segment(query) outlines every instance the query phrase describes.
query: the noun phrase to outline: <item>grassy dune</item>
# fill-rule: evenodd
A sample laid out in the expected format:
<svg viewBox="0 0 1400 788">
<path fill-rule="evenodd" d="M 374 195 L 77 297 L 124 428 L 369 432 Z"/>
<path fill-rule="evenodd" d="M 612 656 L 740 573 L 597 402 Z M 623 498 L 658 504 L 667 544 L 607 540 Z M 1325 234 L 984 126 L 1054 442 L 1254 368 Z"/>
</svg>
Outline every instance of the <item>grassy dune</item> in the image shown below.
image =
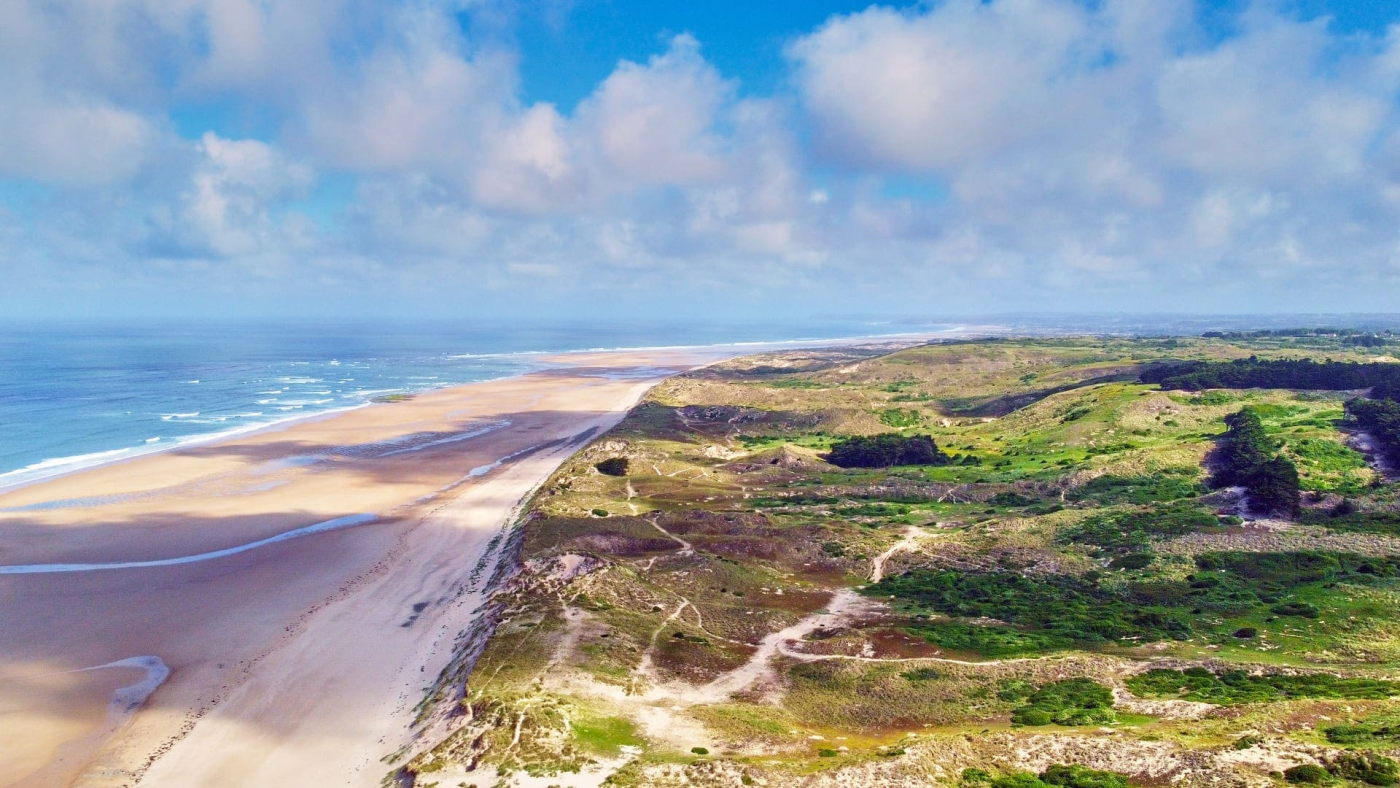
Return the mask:
<svg viewBox="0 0 1400 788">
<path fill-rule="evenodd" d="M 1344 393 L 1271 390 L 1168 392 L 1135 381 L 1140 366 L 1159 360 L 1298 357 L 1370 360 L 1376 353 L 1311 337 L 1298 340 L 1017 340 L 936 344 L 881 355 L 844 351 L 767 354 L 713 367 L 663 383 L 616 428 L 571 459 L 536 495 L 514 535 L 522 570 L 499 587 L 495 630 L 463 686 L 461 672 L 440 679 L 424 709 L 448 709 L 419 754 L 393 765 L 400 777 L 431 785 L 437 773 L 471 766 L 483 786 L 515 773 L 624 785 L 887 785 L 923 782 L 1033 786 L 1030 781 L 1282 785 L 1287 767 L 1317 763 L 1334 783 L 1363 779 L 1337 757 L 1347 748 L 1395 756 L 1400 666 L 1400 547 L 1395 486 L 1381 483 L 1342 431 Z M 1208 461 L 1224 416 L 1255 405 L 1270 436 L 1298 467 L 1305 496 L 1299 521 L 1242 521 L 1231 493 L 1208 488 Z M 939 466 L 842 470 L 822 461 L 821 454 L 843 436 L 883 433 L 929 434 L 953 461 Z M 624 475 L 599 473 L 597 462 L 626 457 Z M 764 637 L 788 627 L 797 635 L 780 643 Z M 1108 771 L 1049 770 L 1056 763 Z"/>
</svg>

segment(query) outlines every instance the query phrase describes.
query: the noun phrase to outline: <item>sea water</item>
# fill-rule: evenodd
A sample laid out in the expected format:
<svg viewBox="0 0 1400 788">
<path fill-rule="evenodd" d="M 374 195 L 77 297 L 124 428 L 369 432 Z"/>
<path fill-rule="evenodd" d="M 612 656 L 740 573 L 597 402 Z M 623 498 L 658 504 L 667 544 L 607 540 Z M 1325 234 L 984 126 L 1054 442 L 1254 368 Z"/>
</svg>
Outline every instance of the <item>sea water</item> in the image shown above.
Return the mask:
<svg viewBox="0 0 1400 788">
<path fill-rule="evenodd" d="M 0 490 L 111 461 L 267 427 L 280 422 L 363 405 L 382 397 L 519 374 L 539 367 L 541 353 L 592 349 L 727 344 L 881 335 L 949 329 L 945 324 L 893 325 L 861 320 L 815 320 L 797 322 L 710 325 L 682 324 L 455 323 L 393 324 L 354 322 L 219 324 L 165 323 L 0 324 Z"/>
</svg>

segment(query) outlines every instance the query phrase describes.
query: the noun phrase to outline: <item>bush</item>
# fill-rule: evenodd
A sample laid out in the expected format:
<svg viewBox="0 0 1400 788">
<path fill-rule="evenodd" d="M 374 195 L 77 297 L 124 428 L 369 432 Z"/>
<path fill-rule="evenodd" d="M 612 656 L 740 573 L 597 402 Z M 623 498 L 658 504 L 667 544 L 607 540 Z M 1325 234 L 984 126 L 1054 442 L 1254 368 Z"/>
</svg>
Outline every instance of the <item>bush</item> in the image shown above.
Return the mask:
<svg viewBox="0 0 1400 788">
<path fill-rule="evenodd" d="M 1113 700 L 1109 689 L 1088 678 L 1076 678 L 1051 683 L 1043 686 L 1027 698 L 1025 704 L 1012 712 L 1013 724 L 1033 726 L 1052 724 L 1069 726 L 1112 723 L 1117 720 L 1112 710 Z"/>
<path fill-rule="evenodd" d="M 1246 750 L 1258 745 L 1263 741 L 1262 737 L 1251 734 L 1247 734 L 1235 740 L 1231 745 L 1233 750 Z"/>
<path fill-rule="evenodd" d="M 594 466 L 600 473 L 611 476 L 618 477 L 622 477 L 628 475 L 629 461 L 626 457 L 614 457 L 600 461 Z"/>
<path fill-rule="evenodd" d="M 1048 788 L 1048 784 L 1032 773 L 1018 771 L 996 777 L 991 781 L 991 788 Z"/>
<path fill-rule="evenodd" d="M 909 632 L 945 649 L 972 653 L 987 657 L 1002 657 L 1029 654 L 1037 654 L 1066 649 L 1074 645 L 1074 641 L 1068 638 L 1040 631 L 1027 631 L 1008 627 L 950 622 L 930 622 L 917 624 L 908 628 Z"/>
<path fill-rule="evenodd" d="M 1276 674 L 1255 675 L 1242 670 L 1228 670 L 1217 673 L 1197 666 L 1186 670 L 1152 669 L 1128 678 L 1126 684 L 1133 693 L 1142 697 L 1177 697 L 1189 700 L 1228 705 L 1312 698 L 1333 699 L 1385 699 L 1400 693 L 1400 683 L 1366 678 L 1342 678 L 1326 673 L 1294 675 Z"/>
<path fill-rule="evenodd" d="M 1329 761 L 1326 768 L 1327 772 L 1338 778 L 1358 781 L 1377 786 L 1390 786 L 1400 782 L 1400 768 L 1394 760 L 1376 753 L 1346 752 Z"/>
<path fill-rule="evenodd" d="M 591 510 L 591 514 L 596 517 L 605 518 L 609 516 L 609 512 L 605 509 L 595 508 Z"/>
<path fill-rule="evenodd" d="M 987 783 L 992 781 L 992 775 L 983 769 L 975 768 L 965 768 L 961 774 L 961 781 L 965 783 Z"/>
<path fill-rule="evenodd" d="M 1125 775 L 1109 771 L 1096 770 L 1080 765 L 1065 765 L 1057 764 L 1050 766 L 1040 775 L 1040 779 L 1049 785 L 1062 786 L 1066 788 L 1127 788 L 1128 781 Z"/>
<path fill-rule="evenodd" d="M 1369 742 L 1375 737 L 1375 730 L 1369 726 L 1361 725 L 1339 725 L 1325 728 L 1323 732 L 1328 742 L 1336 744 L 1356 744 Z"/>
<path fill-rule="evenodd" d="M 1288 782 L 1298 784 L 1318 784 L 1326 781 L 1329 775 L 1323 768 L 1313 764 L 1304 764 L 1288 768 L 1284 772 L 1284 777 Z"/>
<path fill-rule="evenodd" d="M 1271 611 L 1277 615 L 1284 616 L 1302 617 L 1312 619 L 1318 618 L 1320 614 L 1318 609 L 1314 606 L 1310 604 L 1301 602 L 1291 602 L 1272 606 Z"/>
<path fill-rule="evenodd" d="M 1210 511 L 1191 504 L 1178 504 L 1169 506 L 1119 513 L 1094 515 L 1063 531 L 1056 538 L 1061 543 L 1093 545 L 1106 551 L 1125 553 L 1144 549 L 1155 539 L 1184 535 L 1195 532 L 1220 529 L 1218 518 Z"/>
<path fill-rule="evenodd" d="M 881 468 L 899 465 L 943 465 L 949 462 L 948 456 L 939 450 L 931 436 L 925 435 L 902 436 L 896 433 L 888 433 L 872 436 L 859 436 L 836 442 L 825 457 L 828 462 L 843 468 Z"/>
<path fill-rule="evenodd" d="M 697 755 L 704 756 L 709 754 L 709 750 L 704 747 L 693 747 L 691 750 L 692 753 Z"/>
<path fill-rule="evenodd" d="M 1023 629 L 994 628 L 996 638 L 1036 636 L 1036 647 L 1054 648 L 1067 643 L 1098 643 L 1131 639 L 1156 640 L 1188 636 L 1190 625 L 1183 614 L 1152 603 L 1136 601 L 1099 585 L 1099 579 L 1089 576 L 1050 575 L 1033 577 L 1010 572 L 975 572 L 917 569 L 866 587 L 861 593 L 873 596 L 894 596 L 951 616 L 970 618 L 991 617 Z M 953 627 L 937 625 L 921 627 L 940 641 L 959 634 Z M 964 629 L 965 638 L 984 637 Z"/>
<path fill-rule="evenodd" d="M 1014 723 L 1027 726 L 1039 726 L 1048 725 L 1053 722 L 1053 717 L 1051 713 L 1047 711 L 1030 707 L 1021 707 L 1014 711 L 1012 719 Z"/>
<path fill-rule="evenodd" d="M 1258 630 L 1253 627 L 1243 627 L 1236 630 L 1233 634 L 1234 637 L 1241 639 L 1252 639 L 1258 636 Z"/>
</svg>

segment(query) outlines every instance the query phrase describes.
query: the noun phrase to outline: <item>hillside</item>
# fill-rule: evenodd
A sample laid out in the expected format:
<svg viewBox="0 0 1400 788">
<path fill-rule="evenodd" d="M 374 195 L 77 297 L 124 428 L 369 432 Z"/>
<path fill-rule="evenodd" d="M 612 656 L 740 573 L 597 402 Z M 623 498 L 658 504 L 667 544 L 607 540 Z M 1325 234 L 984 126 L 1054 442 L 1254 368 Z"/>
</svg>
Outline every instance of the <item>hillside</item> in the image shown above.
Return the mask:
<svg viewBox="0 0 1400 788">
<path fill-rule="evenodd" d="M 1394 784 L 1400 745 L 1400 492 L 1357 451 L 1343 405 L 1359 392 L 1263 389 L 1180 391 L 1138 381 L 1157 361 L 1302 358 L 1374 361 L 1385 352 L 1320 335 L 1129 340 L 1014 340 L 933 344 L 877 356 L 842 350 L 776 353 L 740 359 L 671 379 L 654 390 L 621 424 L 570 459 L 528 504 L 514 532 L 515 572 L 496 578 L 492 632 L 463 638 L 454 664 L 430 686 L 420 707 L 421 744 L 386 767 L 405 785 L 657 785 L 884 786 L 987 783 L 992 786 L 1263 785 L 1307 782 Z M 1247 408 L 1256 415 L 1269 450 L 1296 468 L 1302 506 L 1295 515 L 1252 514 L 1239 488 L 1211 486 L 1226 417 Z M 936 464 L 843 470 L 822 459 L 834 445 L 855 435 L 931 436 L 942 456 Z"/>
</svg>

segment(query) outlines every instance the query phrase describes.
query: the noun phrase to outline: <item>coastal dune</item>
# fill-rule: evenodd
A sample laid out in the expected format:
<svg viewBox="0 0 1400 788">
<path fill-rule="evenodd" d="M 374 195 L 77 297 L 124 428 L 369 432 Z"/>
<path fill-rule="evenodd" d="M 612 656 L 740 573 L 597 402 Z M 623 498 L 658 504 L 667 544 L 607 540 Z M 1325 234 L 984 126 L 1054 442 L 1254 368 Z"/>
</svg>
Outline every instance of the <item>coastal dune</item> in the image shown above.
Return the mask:
<svg viewBox="0 0 1400 788">
<path fill-rule="evenodd" d="M 575 449 L 617 422 L 649 387 L 666 375 L 734 353 L 717 349 L 613 353 L 553 358 L 550 371 L 424 393 L 408 401 L 376 405 L 221 442 L 143 457 L 14 490 L 0 497 L 0 785 L 378 785 L 389 768 L 380 760 L 406 745 L 415 704 L 474 622 L 514 507 Z"/>
</svg>

